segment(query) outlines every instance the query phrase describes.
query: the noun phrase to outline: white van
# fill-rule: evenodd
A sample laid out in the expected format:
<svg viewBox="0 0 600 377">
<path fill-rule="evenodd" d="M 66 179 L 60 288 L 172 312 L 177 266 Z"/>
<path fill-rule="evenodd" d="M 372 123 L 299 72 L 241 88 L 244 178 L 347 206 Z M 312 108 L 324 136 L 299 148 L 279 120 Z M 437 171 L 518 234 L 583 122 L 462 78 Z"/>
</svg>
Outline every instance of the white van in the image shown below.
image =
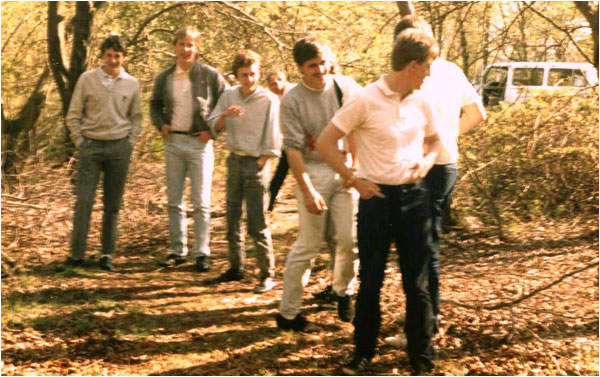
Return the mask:
<svg viewBox="0 0 600 377">
<path fill-rule="evenodd" d="M 501 100 L 510 103 L 521 102 L 541 90 L 549 90 L 566 89 L 570 91 L 574 89 L 579 90 L 586 87 L 595 86 L 598 82 L 597 72 L 592 64 L 586 63 L 558 62 L 509 62 L 505 63 L 495 63 L 486 67 L 481 78 L 481 84 L 476 86 L 482 97 L 484 105 L 488 106 L 497 105 Z"/>
</svg>

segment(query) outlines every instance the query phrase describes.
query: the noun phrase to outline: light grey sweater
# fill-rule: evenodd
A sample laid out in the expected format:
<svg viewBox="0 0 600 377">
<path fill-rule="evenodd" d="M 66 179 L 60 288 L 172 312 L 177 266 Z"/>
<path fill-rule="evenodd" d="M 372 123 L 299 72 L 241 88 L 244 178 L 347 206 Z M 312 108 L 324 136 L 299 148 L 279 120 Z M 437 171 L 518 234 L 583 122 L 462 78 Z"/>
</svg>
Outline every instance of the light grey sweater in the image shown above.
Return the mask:
<svg viewBox="0 0 600 377">
<path fill-rule="evenodd" d="M 140 101 L 139 86 L 137 80 L 122 69 L 110 90 L 101 81 L 102 67 L 97 69 L 83 73 L 78 80 L 72 96 L 68 113 L 65 120 L 70 132 L 71 139 L 78 149 L 84 137 L 99 140 L 115 140 L 128 137 L 131 144 L 134 146 L 141 131 L 142 115 Z"/>
<path fill-rule="evenodd" d="M 218 135 L 214 126 L 218 119 L 230 106 L 235 105 L 242 107 L 244 112 L 242 116 L 235 118 L 229 117 L 225 119 L 225 126 L 221 131 L 226 130 L 227 136 L 227 149 L 233 152 L 254 157 L 259 157 L 263 155 L 272 156 L 279 156 L 281 147 L 279 125 L 279 98 L 269 91 L 259 86 L 255 92 L 245 98 L 241 95 L 240 85 L 225 90 L 219 99 L 218 103 L 209 116 L 208 121 L 213 132 Z"/>
<path fill-rule="evenodd" d="M 302 82 L 284 95 L 281 101 L 280 117 L 281 129 L 283 136 L 283 149 L 299 149 L 303 154 L 305 161 L 324 162 L 314 147 L 320 134 L 333 117 L 336 111 L 340 108 L 332 78 L 336 81 L 342 92 L 344 102 L 361 88 L 351 77 L 340 75 L 334 75 L 329 77 L 325 88 L 321 90 L 314 90 L 309 88 Z"/>
</svg>

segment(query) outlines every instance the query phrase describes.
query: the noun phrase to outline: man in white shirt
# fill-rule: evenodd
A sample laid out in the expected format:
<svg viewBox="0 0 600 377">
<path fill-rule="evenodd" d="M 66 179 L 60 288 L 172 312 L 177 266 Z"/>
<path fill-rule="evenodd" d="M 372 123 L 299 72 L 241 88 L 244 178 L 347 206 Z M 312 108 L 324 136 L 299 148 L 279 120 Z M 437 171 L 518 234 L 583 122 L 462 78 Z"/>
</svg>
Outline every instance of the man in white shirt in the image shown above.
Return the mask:
<svg viewBox="0 0 600 377">
<path fill-rule="evenodd" d="M 424 182 L 431 195 L 432 233 L 431 254 L 429 273 L 429 289 L 434 317 L 434 335 L 439 331 L 438 317 L 440 303 L 439 292 L 439 277 L 440 273 L 439 250 L 439 234 L 441 230 L 442 213 L 448 203 L 458 175 L 457 163 L 459 155 L 457 143 L 458 137 L 485 119 L 486 115 L 481 99 L 460 68 L 455 64 L 438 57 L 431 65 L 431 74 L 425 81 L 420 90 L 422 94 L 434 109 L 438 134 L 441 142 L 441 151 L 434 165 L 425 178 Z M 402 18 L 395 28 L 394 33 L 395 37 L 408 28 L 416 28 L 433 36 L 430 26 L 422 18 L 415 15 L 410 15 Z M 386 338 L 386 343 L 391 345 L 404 344 L 402 340 L 390 338 Z"/>
<path fill-rule="evenodd" d="M 338 111 L 317 142 L 317 148 L 322 157 L 342 178 L 346 187 L 355 187 L 360 194 L 358 218 L 358 239 L 360 266 L 360 286 L 356 302 L 355 331 L 354 336 L 355 348 L 353 360 L 341 370 L 348 375 L 364 375 L 375 353 L 381 318 L 379 298 L 391 240 L 395 241 L 406 297 L 406 314 L 405 329 L 408 340 L 407 352 L 414 372 L 420 375 L 433 369 L 434 350 L 432 345 L 433 325 L 431 302 L 427 288 L 431 218 L 428 192 L 419 182 L 431 168 L 439 151 L 439 144 L 431 106 L 421 97 L 414 93 L 422 84 L 439 49 L 433 38 L 415 29 L 409 29 L 398 36 L 392 52 L 392 71 L 355 95 Z M 357 174 L 346 166 L 336 150 L 337 141 L 352 132 L 357 146 L 359 173 Z"/>
</svg>

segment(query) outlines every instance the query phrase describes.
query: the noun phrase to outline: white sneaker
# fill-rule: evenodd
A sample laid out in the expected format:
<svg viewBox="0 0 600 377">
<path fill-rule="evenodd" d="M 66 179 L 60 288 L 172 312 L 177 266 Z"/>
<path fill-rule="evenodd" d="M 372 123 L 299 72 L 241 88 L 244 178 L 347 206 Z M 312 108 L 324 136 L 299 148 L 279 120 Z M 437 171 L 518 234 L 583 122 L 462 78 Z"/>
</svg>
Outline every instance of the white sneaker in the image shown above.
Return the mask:
<svg viewBox="0 0 600 377">
<path fill-rule="evenodd" d="M 385 344 L 395 348 L 406 348 L 407 344 L 407 340 L 406 335 L 402 334 L 394 337 L 388 337 L 384 338 L 384 342 Z"/>
<path fill-rule="evenodd" d="M 264 293 L 273 289 L 276 285 L 276 283 L 270 278 L 264 278 L 266 279 L 262 279 L 260 283 L 255 287 L 253 291 L 256 293 Z"/>
</svg>

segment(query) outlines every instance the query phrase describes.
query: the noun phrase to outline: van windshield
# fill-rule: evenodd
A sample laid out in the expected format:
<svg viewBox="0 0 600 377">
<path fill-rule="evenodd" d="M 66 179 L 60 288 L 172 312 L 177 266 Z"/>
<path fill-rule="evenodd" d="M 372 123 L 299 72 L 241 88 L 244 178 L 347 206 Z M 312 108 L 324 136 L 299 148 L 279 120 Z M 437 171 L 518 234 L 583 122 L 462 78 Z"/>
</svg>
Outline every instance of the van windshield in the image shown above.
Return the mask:
<svg viewBox="0 0 600 377">
<path fill-rule="evenodd" d="M 543 83 L 544 68 L 515 68 L 513 72 L 513 77 L 512 81 L 513 85 L 518 86 L 541 86 Z"/>
</svg>

